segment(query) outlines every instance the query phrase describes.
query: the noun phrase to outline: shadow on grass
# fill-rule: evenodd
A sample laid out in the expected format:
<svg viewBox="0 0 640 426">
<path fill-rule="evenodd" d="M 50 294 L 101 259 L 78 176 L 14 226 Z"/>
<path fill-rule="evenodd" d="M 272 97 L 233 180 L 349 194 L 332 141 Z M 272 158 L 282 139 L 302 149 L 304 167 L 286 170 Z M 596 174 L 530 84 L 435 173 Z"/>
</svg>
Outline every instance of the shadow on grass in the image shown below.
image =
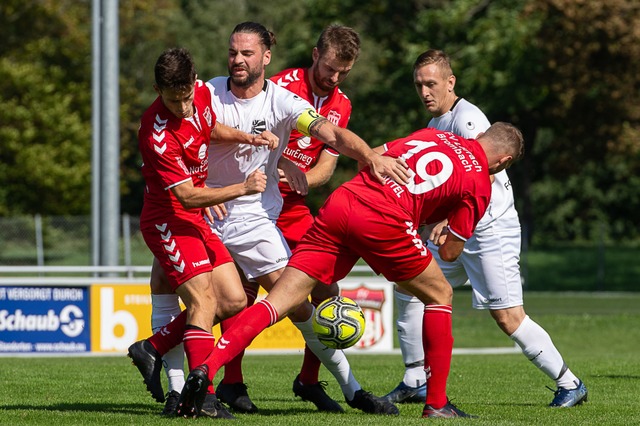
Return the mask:
<svg viewBox="0 0 640 426">
<path fill-rule="evenodd" d="M 613 374 L 609 375 L 595 375 L 592 377 L 600 378 L 615 379 L 640 380 L 640 375 L 624 375 Z"/>
<path fill-rule="evenodd" d="M 107 414 L 120 413 L 139 415 L 147 415 L 155 413 L 155 410 L 151 409 L 148 404 L 113 404 L 91 403 L 62 403 L 51 405 L 30 405 L 26 404 L 8 405 L 2 406 L 3 410 L 20 410 L 43 411 L 51 411 L 70 412 L 74 411 L 87 412 L 102 412 Z"/>
</svg>

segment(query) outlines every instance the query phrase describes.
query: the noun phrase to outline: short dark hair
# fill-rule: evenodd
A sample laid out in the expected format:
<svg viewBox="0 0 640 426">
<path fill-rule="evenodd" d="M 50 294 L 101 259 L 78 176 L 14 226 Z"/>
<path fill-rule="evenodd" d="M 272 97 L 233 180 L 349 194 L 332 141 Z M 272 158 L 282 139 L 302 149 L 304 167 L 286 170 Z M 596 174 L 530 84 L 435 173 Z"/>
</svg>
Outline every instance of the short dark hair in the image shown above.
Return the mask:
<svg viewBox="0 0 640 426">
<path fill-rule="evenodd" d="M 349 27 L 334 24 L 325 28 L 319 36 L 316 46 L 321 56 L 330 48 L 335 52 L 337 58 L 343 61 L 355 61 L 358 57 L 360 53 L 360 38 L 356 31 Z"/>
<path fill-rule="evenodd" d="M 171 48 L 164 51 L 160 56 L 156 62 L 154 71 L 156 84 L 159 89 L 185 90 L 194 85 L 197 75 L 194 62 L 190 53 L 186 48 Z"/>
<path fill-rule="evenodd" d="M 424 66 L 432 64 L 436 64 L 442 72 L 444 78 L 448 78 L 449 76 L 453 74 L 449 57 L 444 51 L 435 49 L 429 49 L 418 56 L 414 63 L 413 68 L 414 72 L 418 69 Z"/>
<path fill-rule="evenodd" d="M 272 45 L 276 45 L 276 41 L 274 33 L 268 30 L 261 24 L 253 22 L 248 21 L 239 24 L 234 28 L 231 34 L 232 35 L 236 33 L 241 33 L 256 34 L 259 38 L 261 43 L 265 48 L 265 50 L 270 50 Z"/>
</svg>

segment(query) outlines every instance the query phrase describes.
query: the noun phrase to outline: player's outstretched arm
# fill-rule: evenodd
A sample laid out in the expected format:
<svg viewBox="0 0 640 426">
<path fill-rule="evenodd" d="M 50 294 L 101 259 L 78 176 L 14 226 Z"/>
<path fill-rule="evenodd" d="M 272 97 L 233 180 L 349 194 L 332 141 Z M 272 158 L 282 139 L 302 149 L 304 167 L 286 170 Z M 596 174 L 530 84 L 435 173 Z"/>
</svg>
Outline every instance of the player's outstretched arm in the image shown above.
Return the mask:
<svg viewBox="0 0 640 426">
<path fill-rule="evenodd" d="M 193 183 L 190 179 L 170 189 L 185 209 L 191 209 L 209 207 L 231 200 L 240 196 L 264 192 L 266 188 L 267 177 L 265 173 L 259 170 L 255 170 L 247 178 L 245 182 L 235 184 L 220 188 L 200 187 L 194 187 Z"/>
<path fill-rule="evenodd" d="M 298 118 L 297 128 L 302 133 L 314 137 L 333 147 L 341 153 L 371 167 L 371 171 L 381 183 L 385 184 L 385 178 L 388 177 L 400 184 L 408 184 L 411 174 L 404 159 L 383 156 L 373 151 L 364 140 L 349 130 L 336 126 L 313 110 L 308 110 Z"/>
<path fill-rule="evenodd" d="M 256 135 L 249 134 L 218 122 L 217 122 L 211 132 L 212 141 L 219 143 L 242 143 L 257 146 L 267 146 L 269 150 L 273 150 L 279 146 L 279 138 L 268 130 Z"/>
</svg>

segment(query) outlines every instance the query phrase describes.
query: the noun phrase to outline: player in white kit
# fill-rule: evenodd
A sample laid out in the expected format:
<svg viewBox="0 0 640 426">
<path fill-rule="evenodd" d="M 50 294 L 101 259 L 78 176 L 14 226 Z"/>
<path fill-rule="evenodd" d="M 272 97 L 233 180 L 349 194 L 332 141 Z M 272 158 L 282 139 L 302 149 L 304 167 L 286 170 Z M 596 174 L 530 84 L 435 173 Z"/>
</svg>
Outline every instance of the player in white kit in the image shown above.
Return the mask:
<svg viewBox="0 0 640 426">
<path fill-rule="evenodd" d="M 523 296 L 519 265 L 521 234 L 519 219 L 515 208 L 512 187 L 506 171 L 495 174 L 489 207 L 477 226 L 472 237 L 465 244 L 463 252 L 455 262 L 443 262 L 439 257 L 437 247 L 447 233 L 446 221 L 435 225 L 425 237 L 428 241 L 428 246 L 450 284 L 455 288 L 470 282 L 472 289 L 472 306 L 476 309 L 488 310 L 502 331 L 515 341 L 530 361 L 556 383 L 557 389 L 550 407 L 570 407 L 587 401 L 587 388 L 568 368 L 547 332 L 526 314 L 523 307 Z M 454 93 L 455 80 L 448 56 L 442 51 L 431 49 L 420 55 L 414 63 L 414 83 L 419 96 L 429 113 L 433 116 L 427 126 L 449 131 L 467 138 L 475 138 L 490 126 L 489 121 L 479 108 Z M 386 395 L 390 402 L 423 402 L 426 394 L 426 377 L 423 369 L 424 359 L 420 329 L 412 325 L 421 321 L 424 305 L 413 295 L 396 288 L 396 304 L 398 311 L 397 325 L 401 350 L 405 366 L 404 378 L 395 389 Z"/>
<path fill-rule="evenodd" d="M 267 188 L 259 197 L 243 196 L 212 210 L 211 228 L 220 238 L 248 279 L 256 282 L 269 291 L 286 265 L 291 254 L 285 241 L 275 223 L 282 206 L 282 198 L 278 189 L 279 175 L 278 168 L 282 169 L 294 190 L 306 193 L 306 179 L 304 173 L 293 163 L 281 157 L 289 139 L 289 133 L 294 129 L 322 140 L 344 154 L 373 163 L 373 168 L 378 170 L 382 182 L 382 174 L 397 176 L 398 181 L 405 182 L 408 176 L 402 163 L 377 154 L 354 134 L 323 119 L 316 129 L 307 128 L 317 113 L 307 101 L 269 80 L 265 80 L 264 69 L 270 62 L 273 34 L 258 23 L 247 22 L 237 25 L 231 34 L 229 52 L 229 77 L 217 77 L 208 82 L 214 87 L 212 104 L 218 120 L 230 127 L 242 129 L 251 134 L 258 134 L 267 129 L 280 138 L 278 149 L 238 149 L 233 144 L 215 143 L 209 146 L 210 165 L 206 185 L 210 187 L 224 187 L 229 182 L 245 181 L 246 176 L 257 169 L 262 169 L 267 176 Z M 329 349 L 319 342 L 311 326 L 311 318 L 299 318 L 294 314 L 289 316 L 302 333 L 307 344 L 338 381 L 349 405 L 366 412 L 380 414 L 398 414 L 398 408 L 386 400 L 363 390 L 353 375 L 343 351 Z M 223 381 L 217 388 L 217 396 L 238 412 L 254 412 L 258 409 L 249 398 L 244 383 L 227 384 Z M 164 412 L 169 415 L 174 411 L 180 389 L 171 386 Z M 158 292 L 164 280 L 154 264 L 151 287 L 153 291 Z M 174 360 L 173 365 L 164 367 L 174 372 L 183 370 Z M 166 306 L 172 305 L 175 313 L 177 299 L 167 298 Z M 233 322 L 234 317 L 222 323 L 223 330 Z M 184 382 L 184 373 L 181 372 L 180 387 Z M 161 354 L 166 365 L 166 354 Z"/>
</svg>

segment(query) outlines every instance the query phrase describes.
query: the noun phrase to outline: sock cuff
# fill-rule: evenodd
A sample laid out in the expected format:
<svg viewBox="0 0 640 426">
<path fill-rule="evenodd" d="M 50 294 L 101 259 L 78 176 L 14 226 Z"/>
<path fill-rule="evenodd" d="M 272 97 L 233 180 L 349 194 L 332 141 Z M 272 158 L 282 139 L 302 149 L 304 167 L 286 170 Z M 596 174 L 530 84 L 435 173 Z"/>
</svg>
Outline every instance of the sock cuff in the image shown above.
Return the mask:
<svg viewBox="0 0 640 426">
<path fill-rule="evenodd" d="M 267 299 L 264 299 L 257 303 L 257 305 L 261 305 L 265 308 L 267 309 L 269 316 L 270 320 L 269 322 L 269 326 L 271 326 L 278 322 L 279 318 L 278 319 L 278 314 L 275 308 Z"/>
<path fill-rule="evenodd" d="M 525 315 L 525 316 L 521 323 L 518 327 L 509 337 L 513 340 L 517 339 L 520 334 L 522 334 L 523 330 L 527 328 L 532 321 L 528 315 Z"/>
<path fill-rule="evenodd" d="M 425 305 L 424 312 L 427 313 L 439 313 L 452 314 L 452 307 L 451 305 L 447 305 L 427 304 L 429 305 Z"/>
</svg>

